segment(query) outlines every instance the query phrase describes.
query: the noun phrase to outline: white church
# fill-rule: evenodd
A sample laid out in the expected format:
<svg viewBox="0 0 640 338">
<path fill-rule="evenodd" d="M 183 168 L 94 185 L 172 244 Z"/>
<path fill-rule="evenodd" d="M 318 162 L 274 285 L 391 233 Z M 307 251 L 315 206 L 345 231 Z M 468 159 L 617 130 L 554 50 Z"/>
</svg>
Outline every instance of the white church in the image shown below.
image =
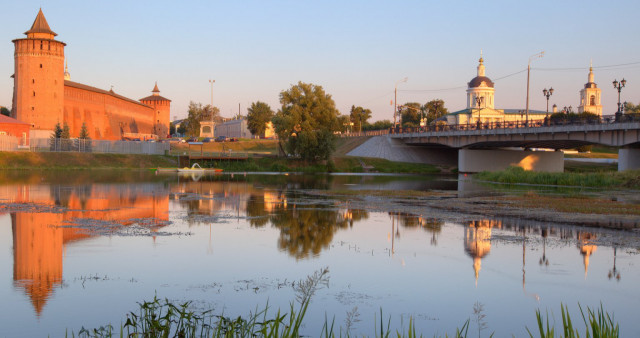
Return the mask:
<svg viewBox="0 0 640 338">
<path fill-rule="evenodd" d="M 477 125 L 479 120 L 482 125 L 489 124 L 507 126 L 517 123 L 523 123 L 528 119 L 524 109 L 495 109 L 495 90 L 493 81 L 485 75 L 484 59 L 481 56 L 477 70 L 477 76 L 472 79 L 468 84 L 466 103 L 466 108 L 462 110 L 450 113 L 442 117 L 440 121 L 445 121 L 449 125 Z M 601 90 L 594 81 L 593 68 L 590 67 L 588 81 L 580 92 L 581 101 L 578 109 L 578 113 L 589 112 L 602 116 L 601 94 Z M 528 115 L 529 123 L 538 124 L 542 124 L 545 118 L 549 116 L 552 112 L 543 111 L 530 109 Z"/>
</svg>

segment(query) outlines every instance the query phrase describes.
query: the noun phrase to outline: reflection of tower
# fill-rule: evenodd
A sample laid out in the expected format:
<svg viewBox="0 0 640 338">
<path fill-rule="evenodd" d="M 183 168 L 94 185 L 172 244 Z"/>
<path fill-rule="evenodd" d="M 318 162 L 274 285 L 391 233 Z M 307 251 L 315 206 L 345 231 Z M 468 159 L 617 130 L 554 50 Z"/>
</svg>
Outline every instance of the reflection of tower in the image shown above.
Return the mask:
<svg viewBox="0 0 640 338">
<path fill-rule="evenodd" d="M 542 265 L 548 266 L 549 265 L 549 261 L 547 257 L 546 256 L 546 240 L 548 236 L 548 230 L 547 228 L 543 228 L 541 231 L 541 235 L 543 238 L 543 254 L 541 258 L 540 259 L 539 264 Z"/>
<path fill-rule="evenodd" d="M 589 257 L 597 250 L 597 246 L 591 243 L 592 240 L 595 239 L 595 235 L 588 233 L 578 232 L 577 236 L 578 242 L 578 247 L 583 258 L 584 267 L 585 273 L 585 280 L 588 272 L 589 262 Z"/>
<path fill-rule="evenodd" d="M 465 252 L 473 258 L 473 267 L 475 274 L 475 281 L 476 286 L 481 268 L 481 260 L 490 253 L 491 245 L 490 238 L 491 240 L 491 230 L 493 226 L 500 226 L 500 222 L 491 220 L 483 220 L 481 221 L 473 221 L 465 228 L 464 239 L 464 244 Z"/>
<path fill-rule="evenodd" d="M 617 281 L 619 281 L 621 277 L 620 273 L 616 268 L 616 261 L 617 251 L 617 247 L 614 246 L 614 254 L 613 265 L 613 269 L 609 271 L 608 276 L 609 280 L 610 279 L 613 277 L 615 277 Z"/>
<path fill-rule="evenodd" d="M 23 290 L 30 298 L 37 315 L 40 315 L 47 301 L 51 296 L 55 288 L 62 283 L 63 273 L 63 257 L 65 245 L 91 236 L 77 229 L 58 227 L 66 221 L 77 218 L 86 218 L 112 220 L 124 225 L 132 224 L 132 219 L 152 218 L 156 220 L 168 220 L 168 196 L 138 196 L 135 189 L 122 188 L 110 189 L 99 189 L 94 186 L 77 186 L 64 196 L 64 202 L 71 210 L 64 213 L 19 213 L 11 214 L 13 239 L 13 277 L 15 287 Z M 54 205 L 61 202 L 59 191 L 55 186 L 46 189 L 23 186 L 4 186 L 0 191 L 0 199 L 18 202 L 30 202 L 45 205 Z M 151 232 L 158 228 L 152 227 Z"/>
<path fill-rule="evenodd" d="M 34 214 L 21 213 L 11 215 L 12 224 L 14 264 L 13 277 L 16 287 L 23 289 L 29 296 L 38 316 L 40 315 L 54 288 L 62 283 L 63 230 L 48 225 L 62 220 L 62 214 L 50 214 L 46 213 Z"/>
</svg>

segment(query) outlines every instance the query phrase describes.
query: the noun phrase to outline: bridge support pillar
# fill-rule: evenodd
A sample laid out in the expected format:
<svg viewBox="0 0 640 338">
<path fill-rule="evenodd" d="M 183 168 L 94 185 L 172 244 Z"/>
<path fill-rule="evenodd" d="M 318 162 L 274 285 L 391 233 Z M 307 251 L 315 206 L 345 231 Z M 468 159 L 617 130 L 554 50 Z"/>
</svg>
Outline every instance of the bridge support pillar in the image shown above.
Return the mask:
<svg viewBox="0 0 640 338">
<path fill-rule="evenodd" d="M 618 158 L 618 171 L 640 169 L 640 149 L 636 148 L 620 148 Z"/>
<path fill-rule="evenodd" d="M 506 169 L 511 166 L 516 166 L 521 167 L 527 170 L 549 172 L 564 172 L 564 154 L 560 152 L 543 151 L 513 150 L 483 149 L 460 149 L 458 153 L 458 170 L 462 173 L 469 173 L 485 171 L 497 171 Z"/>
</svg>

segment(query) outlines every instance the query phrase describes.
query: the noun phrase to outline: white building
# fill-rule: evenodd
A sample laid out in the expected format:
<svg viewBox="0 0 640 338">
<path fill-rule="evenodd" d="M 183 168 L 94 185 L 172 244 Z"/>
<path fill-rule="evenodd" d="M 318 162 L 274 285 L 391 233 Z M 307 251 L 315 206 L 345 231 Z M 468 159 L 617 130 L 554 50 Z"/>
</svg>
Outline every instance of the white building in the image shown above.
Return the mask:
<svg viewBox="0 0 640 338">
<path fill-rule="evenodd" d="M 587 112 L 596 114 L 601 117 L 602 116 L 601 93 L 601 89 L 597 87 L 596 83 L 594 81 L 593 67 L 591 65 L 588 76 L 588 81 L 580 91 L 580 104 L 578 110 L 579 113 Z"/>
<path fill-rule="evenodd" d="M 477 70 L 477 76 L 472 79 L 468 84 L 466 103 L 467 107 L 465 109 L 447 114 L 441 119 L 450 125 L 475 125 L 479 122 L 483 124 L 498 124 L 502 125 L 517 122 L 525 122 L 527 118 L 526 113 L 524 109 L 495 109 L 495 90 L 493 81 L 485 75 L 484 59 L 481 56 Z M 529 121 L 539 121 L 540 123 L 550 114 L 544 111 L 534 110 L 529 110 L 528 117 Z"/>
<path fill-rule="evenodd" d="M 229 120 L 215 125 L 215 137 L 224 136 L 228 138 L 252 138 L 252 135 L 248 129 L 247 123 L 247 119 L 235 119 L 233 120 Z"/>
</svg>

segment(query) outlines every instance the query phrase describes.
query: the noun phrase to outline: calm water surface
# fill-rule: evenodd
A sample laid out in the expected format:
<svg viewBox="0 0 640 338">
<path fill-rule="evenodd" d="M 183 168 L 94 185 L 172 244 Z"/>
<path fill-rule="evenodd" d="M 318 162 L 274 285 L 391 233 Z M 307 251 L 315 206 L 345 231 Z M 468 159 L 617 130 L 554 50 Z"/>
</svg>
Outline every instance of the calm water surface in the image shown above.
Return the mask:
<svg viewBox="0 0 640 338">
<path fill-rule="evenodd" d="M 318 336 L 326 315 L 344 328 L 347 313 L 358 314 L 352 333 L 372 334 L 381 308 L 386 322 L 390 316 L 393 328 L 406 327 L 411 317 L 425 335 L 452 333 L 470 317 L 472 337 L 478 333 L 473 307 L 481 304 L 486 327 L 483 337 L 495 331 L 497 336 L 526 335 L 525 326 L 535 328 L 535 309 L 548 310 L 560 324 L 560 302 L 569 305 L 575 321 L 579 320 L 578 305 L 596 307 L 603 305 L 619 321 L 624 336 L 640 336 L 636 310 L 640 300 L 637 234 L 521 221 L 446 214 L 409 204 L 387 204 L 384 198 L 363 201 L 350 196 L 335 197 L 316 194 L 325 189 L 348 190 L 451 190 L 463 195 L 493 193 L 450 177 L 374 176 L 223 175 L 204 177 L 157 175 L 145 172 L 8 173 L 0 182 L 0 283 L 0 337 L 64 336 L 66 329 L 75 330 L 125 322 L 127 312 L 137 310 L 137 303 L 157 296 L 178 302 L 193 301 L 194 309 L 211 309 L 229 316 L 244 315 L 267 304 L 286 311 L 295 297 L 291 284 L 326 266 L 330 271 L 330 285 L 317 292 L 306 317 L 304 333 Z"/>
</svg>

